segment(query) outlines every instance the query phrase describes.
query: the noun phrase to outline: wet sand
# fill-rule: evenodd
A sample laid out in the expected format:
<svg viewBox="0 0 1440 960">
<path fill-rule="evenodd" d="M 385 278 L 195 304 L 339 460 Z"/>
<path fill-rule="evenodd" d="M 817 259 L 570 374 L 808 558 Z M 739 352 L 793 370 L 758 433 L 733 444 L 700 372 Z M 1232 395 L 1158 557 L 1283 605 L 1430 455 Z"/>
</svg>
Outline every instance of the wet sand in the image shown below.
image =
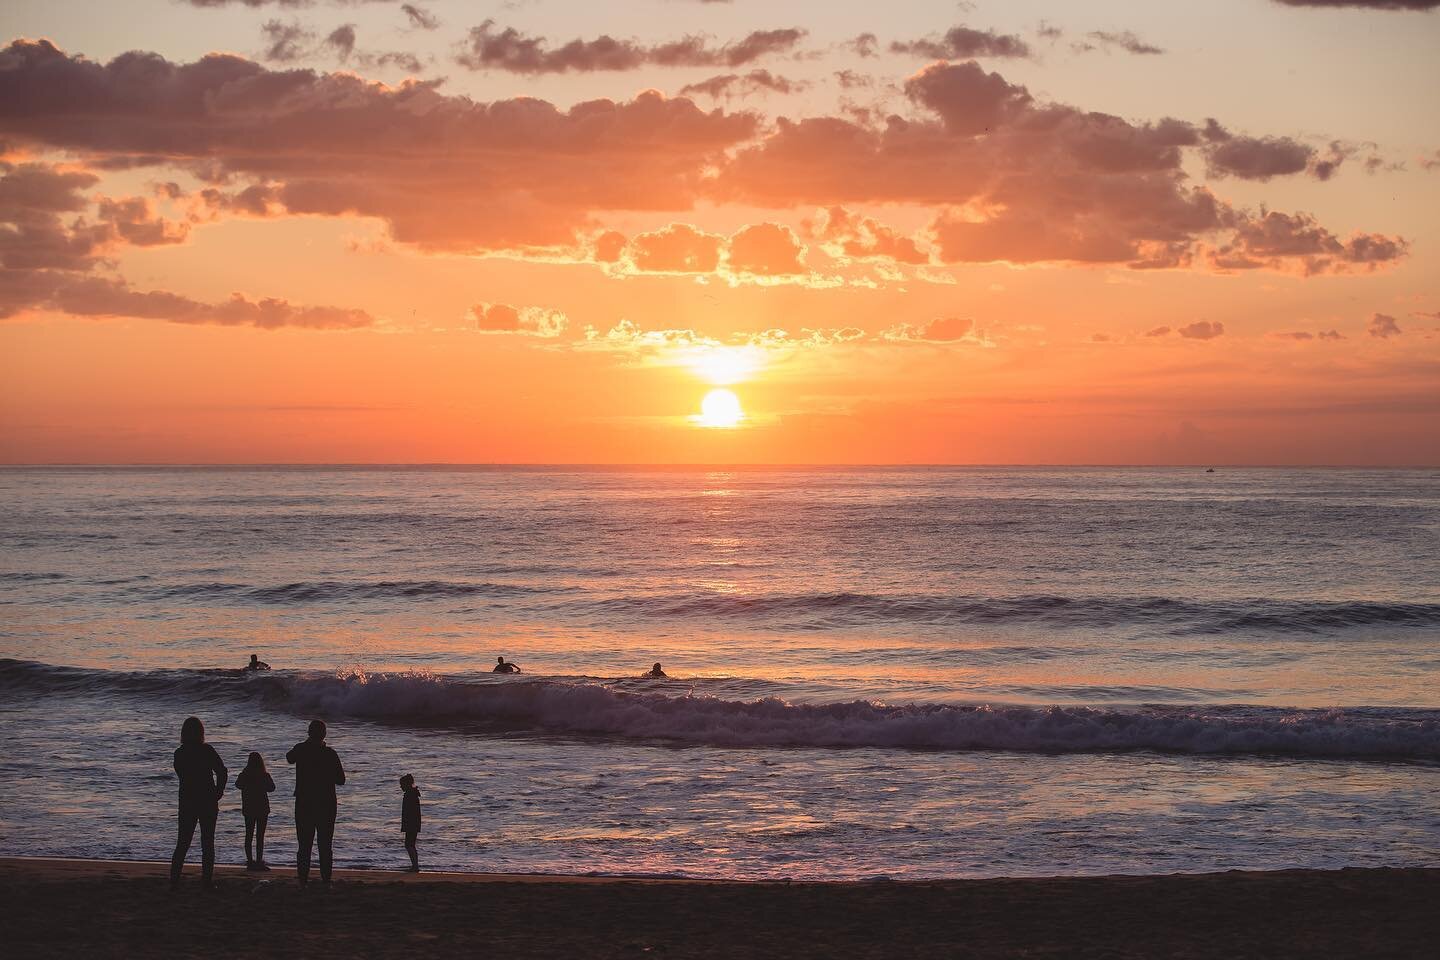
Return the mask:
<svg viewBox="0 0 1440 960">
<path fill-rule="evenodd" d="M 287 867 L 258 875 L 221 867 L 214 890 L 202 890 L 193 864 L 179 893 L 168 892 L 165 864 L 41 859 L 0 859 L 4 951 L 15 957 L 284 956 L 327 958 L 448 956 L 605 958 L 612 957 L 1429 957 L 1440 939 L 1440 869 L 1360 869 L 1158 876 L 847 883 L 761 883 L 433 873 L 416 876 L 378 871 L 337 871 L 337 884 L 300 888 Z"/>
</svg>

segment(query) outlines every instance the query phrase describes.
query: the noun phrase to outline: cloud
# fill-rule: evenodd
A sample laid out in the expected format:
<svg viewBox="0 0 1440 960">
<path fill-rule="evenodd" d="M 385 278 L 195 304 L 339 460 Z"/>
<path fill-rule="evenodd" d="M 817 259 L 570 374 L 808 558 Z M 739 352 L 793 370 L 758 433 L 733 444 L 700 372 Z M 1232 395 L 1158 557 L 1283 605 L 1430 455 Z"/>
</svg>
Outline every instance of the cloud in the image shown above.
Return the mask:
<svg viewBox="0 0 1440 960">
<path fill-rule="evenodd" d="M 629 244 L 629 253 L 635 269 L 642 272 L 673 273 L 714 273 L 719 266 L 724 237 L 704 232 L 690 225 L 675 223 L 655 232 L 638 234 Z"/>
<path fill-rule="evenodd" d="M 1387 339 L 1391 337 L 1401 335 L 1403 331 L 1394 317 L 1376 312 L 1367 325 L 1367 333 L 1374 338 Z"/>
<path fill-rule="evenodd" d="M 1407 254 L 1409 244 L 1405 240 L 1376 234 L 1357 233 L 1344 242 L 1305 213 L 1289 214 L 1262 210 L 1259 216 L 1241 215 L 1236 218 L 1236 227 L 1231 240 L 1211 253 L 1212 264 L 1221 269 L 1283 268 L 1294 264 L 1306 275 L 1368 270 L 1399 260 Z"/>
<path fill-rule="evenodd" d="M 805 83 L 776 75 L 765 69 L 755 69 L 744 75 L 732 74 L 719 75 L 681 87 L 678 93 L 682 96 L 702 94 L 718 99 L 735 95 L 744 95 L 760 91 L 767 91 L 788 94 L 804 89 Z"/>
<path fill-rule="evenodd" d="M 1088 42 L 1077 42 L 1071 46 L 1078 52 L 1087 52 L 1098 49 L 1110 50 L 1115 47 L 1135 55 L 1160 55 L 1165 53 L 1164 49 L 1144 41 L 1131 31 L 1092 31 L 1087 34 Z"/>
<path fill-rule="evenodd" d="M 525 35 L 512 27 L 499 29 L 493 19 L 469 30 L 464 50 L 455 58 L 458 64 L 473 70 L 498 70 L 523 74 L 636 70 L 646 65 L 669 67 L 741 67 L 769 55 L 790 52 L 807 33 L 799 28 L 754 31 L 742 39 L 714 47 L 707 38 L 693 34 L 679 40 L 650 45 L 603 35 L 593 40 L 575 39 L 552 49 L 545 38 Z"/>
<path fill-rule="evenodd" d="M 1171 327 L 1167 326 L 1159 326 L 1145 331 L 1145 337 L 1156 337 L 1165 336 L 1171 333 Z"/>
<path fill-rule="evenodd" d="M 98 178 L 90 172 L 40 163 L 11 164 L 0 162 L 0 303 L 0 318 L 39 308 L 83 316 L 122 316 L 190 324 L 213 324 L 271 329 L 287 326 L 320 329 L 346 329 L 372 325 L 375 319 L 364 311 L 332 307 L 298 306 L 274 297 L 253 301 L 238 293 L 222 303 L 207 303 L 164 291 L 136 292 L 123 279 L 95 276 L 92 272 L 108 263 L 108 254 L 122 245 L 149 246 L 182 242 L 189 226 L 160 217 L 147 197 L 94 198 L 94 221 L 87 217 L 93 202 L 81 193 L 96 185 Z"/>
<path fill-rule="evenodd" d="M 294 21 L 287 23 L 276 18 L 262 24 L 261 31 L 265 46 L 262 58 L 273 63 L 292 63 L 302 59 L 307 55 L 316 38 L 314 32 Z"/>
<path fill-rule="evenodd" d="M 1213 177 L 1231 176 L 1264 182 L 1276 176 L 1291 175 L 1305 171 L 1310 165 L 1315 153 L 1314 149 L 1289 137 L 1263 137 L 1235 136 L 1212 119 L 1207 124 L 1205 132 L 1206 145 L 1203 150 L 1209 175 Z M 1319 175 L 1320 179 L 1327 179 L 1339 161 L 1332 159 Z"/>
<path fill-rule="evenodd" d="M 400 8 L 407 18 L 412 28 L 430 31 L 437 29 L 440 25 L 440 21 L 430 12 L 426 9 L 417 5 L 409 3 L 403 3 Z"/>
<path fill-rule="evenodd" d="M 1421 157 L 1420 161 L 1422 168 L 1426 171 L 1440 170 L 1440 149 L 1437 149 L 1433 154 Z"/>
<path fill-rule="evenodd" d="M 828 253 L 838 258 L 862 260 L 886 260 L 914 265 L 930 263 L 930 254 L 921 250 L 915 239 L 900 234 L 888 226 L 872 218 L 852 212 L 843 207 L 837 206 L 823 211 L 816 221 L 807 225 L 811 236 L 823 242 Z"/>
<path fill-rule="evenodd" d="M 995 346 L 994 342 L 978 327 L 973 319 L 953 317 L 937 318 L 921 324 L 902 323 L 883 330 L 878 336 L 880 340 L 897 343 L 915 342 L 952 344 L 959 343 L 988 347 Z"/>
<path fill-rule="evenodd" d="M 261 26 L 262 37 L 265 44 L 261 57 L 269 62 L 287 64 L 321 56 L 333 57 L 343 64 L 353 63 L 364 68 L 373 69 L 397 66 L 412 74 L 421 72 L 424 66 L 416 55 L 404 52 L 396 51 L 381 52 L 357 49 L 357 32 L 354 24 L 343 24 L 335 28 L 322 39 L 318 39 L 315 32 L 295 22 L 286 23 L 277 19 L 268 21 Z"/>
<path fill-rule="evenodd" d="M 1273 338 L 1298 341 L 1337 341 L 1347 339 L 1335 329 L 1327 331 L 1313 332 L 1307 331 L 1294 331 L 1278 332 L 1271 334 Z"/>
<path fill-rule="evenodd" d="M 1184 338 L 1204 340 L 1210 340 L 1222 336 L 1224 332 L 1224 326 L 1222 322 L 1201 320 L 1178 328 L 1177 333 Z"/>
<path fill-rule="evenodd" d="M 190 64 L 174 64 L 152 53 L 126 53 L 105 64 L 67 55 L 46 41 L 19 40 L 0 51 L 0 136 L 15 144 L 66 151 L 117 167 L 165 164 L 219 185 L 238 177 L 274 185 L 269 201 L 290 214 L 371 216 L 383 219 L 394 239 L 430 250 L 519 250 L 572 245 L 597 210 L 685 210 L 699 197 L 701 180 L 727 147 L 752 138 L 758 126 L 754 114 L 702 110 L 689 100 L 647 91 L 628 101 L 593 100 L 562 111 L 544 100 L 525 98 L 484 103 L 438 93 L 433 84 L 411 81 L 392 87 L 347 74 L 320 74 L 310 70 L 273 71 L 238 57 L 214 53 Z"/>
<path fill-rule="evenodd" d="M 521 334 L 544 338 L 554 338 L 560 336 L 568 325 L 568 318 L 561 311 L 535 307 L 518 308 L 504 303 L 480 303 L 471 308 L 469 315 L 481 332 Z"/>
<path fill-rule="evenodd" d="M 1294 7 L 1333 8 L 1356 8 L 1395 11 L 1426 11 L 1440 7 L 1440 0 L 1274 0 L 1274 2 Z"/>
<path fill-rule="evenodd" d="M 931 37 L 907 42 L 891 42 L 890 52 L 943 60 L 967 59 L 972 57 L 1025 58 L 1031 54 L 1027 44 L 1017 36 L 997 33 L 992 30 L 978 30 L 963 26 L 957 26 L 947 31 L 942 38 Z"/>
<path fill-rule="evenodd" d="M 799 275 L 807 272 L 801 261 L 801 246 L 793 233 L 786 227 L 772 223 L 762 223 L 744 227 L 733 235 L 730 240 L 727 261 L 730 270 L 737 274 L 747 274 L 766 277 Z"/>
</svg>

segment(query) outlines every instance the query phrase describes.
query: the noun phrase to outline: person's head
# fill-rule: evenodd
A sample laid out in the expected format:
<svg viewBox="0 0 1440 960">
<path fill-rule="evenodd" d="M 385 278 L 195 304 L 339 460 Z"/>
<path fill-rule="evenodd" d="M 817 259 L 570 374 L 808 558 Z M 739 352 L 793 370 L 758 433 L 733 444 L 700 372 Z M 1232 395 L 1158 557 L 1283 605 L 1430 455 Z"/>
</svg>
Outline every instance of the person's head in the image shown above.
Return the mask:
<svg viewBox="0 0 1440 960">
<path fill-rule="evenodd" d="M 311 740 L 322 741 L 327 737 L 327 729 L 326 724 L 322 721 L 317 719 L 310 722 L 308 729 L 308 735 Z"/>
<path fill-rule="evenodd" d="M 407 791 L 413 788 L 415 781 L 413 775 L 409 774 L 405 774 L 399 778 L 399 783 L 403 790 Z"/>
<path fill-rule="evenodd" d="M 250 656 L 250 661 L 252 665 L 258 663 L 258 655 L 253 653 Z"/>
<path fill-rule="evenodd" d="M 655 662 L 652 668 L 652 672 L 658 673 L 662 672 L 662 667 L 660 662 Z"/>
<path fill-rule="evenodd" d="M 183 721 L 181 732 L 181 745 L 198 745 L 205 743 L 205 736 L 203 724 L 199 718 L 192 716 Z"/>
<path fill-rule="evenodd" d="M 250 752 L 248 756 L 247 766 L 252 769 L 262 771 L 266 770 L 262 755 L 258 752 Z"/>
<path fill-rule="evenodd" d="M 502 665 L 506 662 L 505 661 L 503 656 L 497 656 L 497 664 Z"/>
</svg>

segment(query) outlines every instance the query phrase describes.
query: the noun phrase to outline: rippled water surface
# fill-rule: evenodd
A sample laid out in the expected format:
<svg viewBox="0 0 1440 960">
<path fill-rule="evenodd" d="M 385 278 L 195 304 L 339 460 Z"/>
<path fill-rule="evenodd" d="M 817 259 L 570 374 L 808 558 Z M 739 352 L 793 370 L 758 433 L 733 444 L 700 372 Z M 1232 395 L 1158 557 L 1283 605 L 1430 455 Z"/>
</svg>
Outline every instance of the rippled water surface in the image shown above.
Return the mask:
<svg viewBox="0 0 1440 960">
<path fill-rule="evenodd" d="M 167 763 L 181 719 L 197 712 L 233 770 L 253 748 L 267 755 L 283 793 L 291 781 L 282 759 L 310 716 L 324 716 L 352 775 L 342 798 L 341 859 L 350 864 L 399 864 L 397 775 L 413 771 L 426 797 L 425 858 L 435 866 L 727 876 L 934 876 L 1112 872 L 1440 861 L 1440 475 L 1409 471 L 1155 470 L 20 470 L 0 471 L 0 618 L 1 852 L 162 857 L 170 839 L 174 784 Z M 272 821 L 272 861 L 288 857 L 289 814 L 281 800 Z M 238 812 L 226 811 L 222 859 L 238 859 Z M 277 668 L 263 677 L 235 673 L 253 651 Z M 526 668 L 517 678 L 487 672 L 501 653 Z M 658 659 L 672 680 L 635 679 Z"/>
</svg>

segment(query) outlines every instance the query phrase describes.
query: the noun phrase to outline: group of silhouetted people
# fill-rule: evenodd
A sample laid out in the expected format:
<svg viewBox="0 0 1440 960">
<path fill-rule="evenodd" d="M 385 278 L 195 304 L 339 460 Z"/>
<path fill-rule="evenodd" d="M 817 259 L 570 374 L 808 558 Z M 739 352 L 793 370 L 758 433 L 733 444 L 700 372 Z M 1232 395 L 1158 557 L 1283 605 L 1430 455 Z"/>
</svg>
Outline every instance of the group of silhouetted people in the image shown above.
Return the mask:
<svg viewBox="0 0 1440 960">
<path fill-rule="evenodd" d="M 309 723 L 307 738 L 286 753 L 286 761 L 295 767 L 294 818 L 297 837 L 297 876 L 301 884 L 308 883 L 312 851 L 317 845 L 321 881 L 330 883 L 333 863 L 333 840 L 338 810 L 336 787 L 345 785 L 345 773 L 337 752 L 326 744 L 327 727 L 323 721 L 314 720 Z M 201 834 L 203 883 L 212 884 L 215 855 L 215 836 L 220 800 L 227 784 L 228 771 L 216 750 L 205 742 L 204 725 L 198 717 L 188 717 L 182 725 L 180 746 L 175 750 L 173 763 L 179 782 L 178 836 L 171 863 L 171 886 L 176 888 L 197 826 Z M 270 805 L 269 795 L 277 788 L 260 752 L 250 752 L 246 766 L 234 780 L 241 794 L 247 871 L 269 871 L 264 852 Z M 421 830 L 420 793 L 411 774 L 400 777 L 402 792 L 401 829 L 412 872 L 419 872 L 418 836 Z M 520 674 L 522 668 L 500 656 L 492 672 L 502 674 Z M 271 666 L 252 654 L 244 672 L 269 671 Z M 642 679 L 669 679 L 658 661 Z"/>
<path fill-rule="evenodd" d="M 338 808 L 336 788 L 345 783 L 345 773 L 337 752 L 326 744 L 327 727 L 322 720 L 310 722 L 307 739 L 295 745 L 286 755 L 287 762 L 295 766 L 294 815 L 297 838 L 297 878 L 302 885 L 309 881 L 312 848 L 318 846 L 321 882 L 331 882 L 334 834 Z M 174 752 L 174 769 L 179 778 L 178 838 L 171 863 L 171 888 L 176 888 L 197 824 L 201 833 L 202 875 L 205 885 L 212 884 L 215 855 L 214 841 L 220 801 L 226 786 L 228 771 L 216 750 L 205 742 L 204 725 L 197 717 L 187 717 L 181 728 L 181 746 Z M 267 872 L 263 844 L 270 808 L 269 795 L 276 787 L 259 752 L 250 752 L 246 766 L 234 781 L 241 793 L 247 869 Z M 420 795 L 412 775 L 407 774 L 399 780 L 403 791 L 401 825 L 412 873 L 420 870 L 417 841 L 421 826 Z"/>
</svg>

